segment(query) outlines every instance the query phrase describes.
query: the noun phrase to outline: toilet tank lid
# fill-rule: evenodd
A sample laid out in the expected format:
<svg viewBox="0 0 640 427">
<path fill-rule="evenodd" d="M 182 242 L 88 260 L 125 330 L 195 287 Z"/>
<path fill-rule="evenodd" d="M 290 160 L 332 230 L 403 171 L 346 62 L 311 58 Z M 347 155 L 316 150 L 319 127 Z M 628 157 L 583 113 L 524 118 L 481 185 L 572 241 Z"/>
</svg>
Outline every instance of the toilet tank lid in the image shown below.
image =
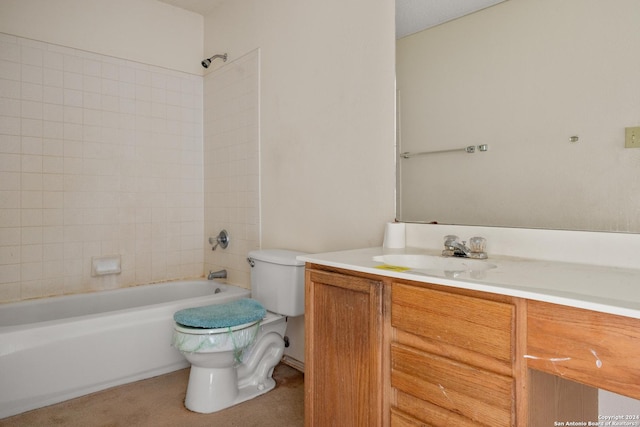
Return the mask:
<svg viewBox="0 0 640 427">
<path fill-rule="evenodd" d="M 297 256 L 307 254 L 306 252 L 281 249 L 262 249 L 258 250 L 250 251 L 248 255 L 250 259 L 276 264 L 294 266 L 303 266 L 305 261 L 300 261 L 296 259 Z"/>
</svg>

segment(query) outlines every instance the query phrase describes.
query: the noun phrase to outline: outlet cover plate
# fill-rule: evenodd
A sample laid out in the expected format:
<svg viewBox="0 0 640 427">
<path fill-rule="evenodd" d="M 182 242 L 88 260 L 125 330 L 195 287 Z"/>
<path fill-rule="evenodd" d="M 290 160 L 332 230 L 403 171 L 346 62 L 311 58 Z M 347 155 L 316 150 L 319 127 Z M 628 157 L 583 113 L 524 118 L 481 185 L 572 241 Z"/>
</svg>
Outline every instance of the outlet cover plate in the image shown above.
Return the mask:
<svg viewBox="0 0 640 427">
<path fill-rule="evenodd" d="M 625 130 L 625 148 L 640 148 L 640 127 L 626 127 Z"/>
</svg>

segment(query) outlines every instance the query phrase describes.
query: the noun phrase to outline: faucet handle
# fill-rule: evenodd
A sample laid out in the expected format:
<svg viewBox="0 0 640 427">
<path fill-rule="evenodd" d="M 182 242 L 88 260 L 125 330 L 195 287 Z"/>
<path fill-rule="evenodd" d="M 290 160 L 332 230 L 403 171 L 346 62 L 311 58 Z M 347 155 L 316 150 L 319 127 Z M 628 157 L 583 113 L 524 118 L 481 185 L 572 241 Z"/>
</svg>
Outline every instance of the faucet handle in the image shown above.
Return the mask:
<svg viewBox="0 0 640 427">
<path fill-rule="evenodd" d="M 215 240 L 213 237 L 209 237 L 209 243 L 213 245 L 215 242 L 215 244 L 212 248 L 213 252 L 219 245 L 222 249 L 226 249 L 229 245 L 230 237 L 227 231 L 223 230 L 216 236 Z"/>
<path fill-rule="evenodd" d="M 485 252 L 486 246 L 486 239 L 482 237 L 477 237 L 477 236 L 469 239 L 469 246 L 472 252 Z"/>
<path fill-rule="evenodd" d="M 448 235 L 444 236 L 444 246 L 446 247 L 450 247 L 451 245 L 451 243 L 459 241 L 459 237 L 455 235 Z"/>
<path fill-rule="evenodd" d="M 442 252 L 442 256 L 448 257 L 456 255 L 455 254 L 455 249 L 453 246 L 454 243 L 458 241 L 459 237 L 455 235 L 447 235 L 443 237 L 444 241 L 444 249 Z"/>
<path fill-rule="evenodd" d="M 486 249 L 486 238 L 476 236 L 469 239 L 469 246 L 471 253 L 471 257 L 476 258 L 483 259 L 487 258 Z"/>
</svg>

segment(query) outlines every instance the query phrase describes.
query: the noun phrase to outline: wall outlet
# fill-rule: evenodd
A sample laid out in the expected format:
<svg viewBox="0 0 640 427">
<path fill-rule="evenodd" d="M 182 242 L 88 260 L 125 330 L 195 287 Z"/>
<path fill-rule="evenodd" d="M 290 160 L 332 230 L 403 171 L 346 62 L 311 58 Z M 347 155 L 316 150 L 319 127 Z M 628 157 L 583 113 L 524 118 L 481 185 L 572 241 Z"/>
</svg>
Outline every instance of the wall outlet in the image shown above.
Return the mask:
<svg viewBox="0 0 640 427">
<path fill-rule="evenodd" d="M 626 127 L 625 130 L 625 148 L 640 148 L 640 127 Z"/>
</svg>

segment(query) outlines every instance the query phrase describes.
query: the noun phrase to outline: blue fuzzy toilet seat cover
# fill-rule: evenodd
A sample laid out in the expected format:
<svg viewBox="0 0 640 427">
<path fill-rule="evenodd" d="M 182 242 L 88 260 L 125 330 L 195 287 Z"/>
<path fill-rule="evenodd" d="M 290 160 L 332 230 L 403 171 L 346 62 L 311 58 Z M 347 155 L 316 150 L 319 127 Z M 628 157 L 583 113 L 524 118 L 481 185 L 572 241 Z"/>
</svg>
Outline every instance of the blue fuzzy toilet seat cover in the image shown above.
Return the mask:
<svg viewBox="0 0 640 427">
<path fill-rule="evenodd" d="M 202 328 L 211 329 L 232 327 L 257 321 L 263 319 L 266 314 L 266 310 L 258 301 L 247 298 L 234 301 L 228 303 L 189 308 L 178 311 L 174 315 L 174 320 L 179 324 L 186 327 Z"/>
</svg>

